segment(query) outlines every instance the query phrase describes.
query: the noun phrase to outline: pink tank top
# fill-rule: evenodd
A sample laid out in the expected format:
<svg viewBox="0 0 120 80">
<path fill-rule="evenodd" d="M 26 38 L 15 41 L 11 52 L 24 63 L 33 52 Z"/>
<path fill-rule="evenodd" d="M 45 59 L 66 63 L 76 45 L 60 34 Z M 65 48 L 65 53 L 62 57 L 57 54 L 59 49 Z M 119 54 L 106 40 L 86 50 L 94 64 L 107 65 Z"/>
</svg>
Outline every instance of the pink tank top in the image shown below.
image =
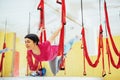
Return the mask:
<svg viewBox="0 0 120 80">
<path fill-rule="evenodd" d="M 56 45 L 51 45 L 49 41 L 45 41 L 45 42 L 38 45 L 40 49 L 41 53 L 40 55 L 37 55 L 32 52 L 32 50 L 29 50 L 28 53 L 29 58 L 32 54 L 36 60 L 39 61 L 49 61 L 54 59 L 58 54 L 58 46 Z M 30 56 L 29 57 L 29 55 L 30 55 Z"/>
</svg>

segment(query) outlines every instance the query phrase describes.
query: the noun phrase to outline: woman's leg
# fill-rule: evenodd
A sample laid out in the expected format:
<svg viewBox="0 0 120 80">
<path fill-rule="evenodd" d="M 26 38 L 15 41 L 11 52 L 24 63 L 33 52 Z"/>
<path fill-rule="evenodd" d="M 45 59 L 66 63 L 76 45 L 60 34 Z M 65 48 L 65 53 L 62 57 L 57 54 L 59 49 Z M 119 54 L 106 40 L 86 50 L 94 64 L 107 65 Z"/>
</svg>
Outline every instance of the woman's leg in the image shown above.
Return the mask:
<svg viewBox="0 0 120 80">
<path fill-rule="evenodd" d="M 72 47 L 72 46 L 75 42 L 81 40 L 77 37 L 76 37 L 72 39 L 67 42 L 64 46 L 64 54 L 63 58 L 61 57 L 59 58 L 58 63 L 58 68 L 61 70 L 65 70 L 65 62 L 64 61 L 67 54 L 70 50 Z"/>
<path fill-rule="evenodd" d="M 52 44 L 52 43 L 58 35 L 61 30 L 62 26 L 61 24 L 60 26 L 52 35 L 49 39 L 50 43 Z"/>
<path fill-rule="evenodd" d="M 69 52 L 72 47 L 72 46 L 75 42 L 80 41 L 80 37 L 77 36 L 67 42 L 64 46 L 64 55 L 65 55 Z"/>
<path fill-rule="evenodd" d="M 61 58 L 60 57 L 56 57 L 56 58 L 50 61 L 49 60 L 49 64 L 51 71 L 53 74 L 55 76 L 59 70 L 59 62 Z"/>
</svg>

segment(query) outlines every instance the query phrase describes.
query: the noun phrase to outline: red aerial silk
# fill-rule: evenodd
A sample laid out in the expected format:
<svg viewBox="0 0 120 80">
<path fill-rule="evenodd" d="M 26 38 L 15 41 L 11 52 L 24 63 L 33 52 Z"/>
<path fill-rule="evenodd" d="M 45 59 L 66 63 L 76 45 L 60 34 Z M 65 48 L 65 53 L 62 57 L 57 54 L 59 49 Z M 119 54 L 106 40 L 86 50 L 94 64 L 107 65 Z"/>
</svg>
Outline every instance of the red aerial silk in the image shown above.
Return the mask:
<svg viewBox="0 0 120 80">
<path fill-rule="evenodd" d="M 107 48 L 108 44 L 107 39 L 106 40 L 106 52 L 108 56 L 108 73 L 111 74 L 110 67 L 110 55 L 108 53 L 108 46 Z"/>
<path fill-rule="evenodd" d="M 59 43 L 58 52 L 58 56 L 63 55 L 64 49 L 64 25 L 62 23 L 62 29 L 61 30 Z"/>
<path fill-rule="evenodd" d="M 39 30 L 41 28 L 45 28 L 45 24 L 44 11 L 44 0 L 41 0 L 37 8 L 39 11 L 40 9 L 40 19 Z M 46 31 L 44 29 L 43 33 L 40 34 L 40 42 L 44 41 L 43 40 L 43 37 L 45 42 L 46 40 Z"/>
<path fill-rule="evenodd" d="M 39 62 L 36 60 L 33 62 L 32 55 L 29 55 L 27 51 L 27 61 L 29 65 L 29 69 L 33 71 L 37 70 Z"/>
<path fill-rule="evenodd" d="M 2 70 L 3 64 L 3 60 L 5 56 L 5 53 L 2 53 L 1 61 L 0 66 L 0 73 Z M 6 43 L 4 41 L 3 45 L 3 49 L 6 48 Z"/>
<path fill-rule="evenodd" d="M 66 23 L 66 13 L 65 0 L 62 0 L 62 2 L 60 2 L 57 0 L 57 3 L 61 3 L 62 8 L 60 9 L 62 10 L 61 17 L 62 28 L 60 34 L 59 47 L 58 51 L 58 55 L 63 55 L 64 49 L 64 26 Z"/>
<path fill-rule="evenodd" d="M 65 0 L 62 0 L 62 19 L 61 21 L 65 26 L 66 22 L 66 11 Z"/>
<path fill-rule="evenodd" d="M 106 45 L 108 56 L 108 60 L 110 60 L 113 66 L 118 69 L 119 67 L 120 69 L 120 52 L 118 50 L 112 37 L 111 31 L 110 27 L 108 14 L 107 10 L 106 1 L 104 0 L 104 10 L 105 14 L 106 24 L 107 30 L 112 44 L 112 47 L 114 51 L 118 57 L 119 59 L 117 64 L 116 65 L 113 59 L 112 55 L 109 44 L 108 38 L 106 38 Z M 109 68 L 110 66 L 110 61 L 109 63 Z"/>
<path fill-rule="evenodd" d="M 104 0 L 104 9 L 106 22 L 106 26 L 108 31 L 108 35 L 109 34 L 112 45 L 113 49 L 116 54 L 116 55 L 120 57 L 120 53 L 116 47 L 114 40 L 113 40 L 110 27 L 108 14 L 107 10 L 106 1 Z"/>
<path fill-rule="evenodd" d="M 90 66 L 95 67 L 98 65 L 101 53 L 100 50 L 100 48 L 103 48 L 103 42 L 102 44 L 103 40 L 102 42 L 103 38 L 103 37 L 101 33 L 102 32 L 102 28 L 101 27 L 103 26 L 100 25 L 99 39 L 98 50 L 98 55 L 96 60 L 93 64 L 92 61 L 90 59 L 90 57 L 89 57 L 87 48 L 85 36 L 85 31 L 83 26 L 82 28 L 82 32 L 81 30 L 82 37 L 83 51 L 84 54 L 86 59 L 88 62 Z"/>
<path fill-rule="evenodd" d="M 63 1 L 61 3 L 59 0 L 55 1 L 60 4 L 61 4 L 62 8 L 61 9 L 61 18 L 62 28 L 60 33 L 60 37 L 58 51 L 58 56 L 61 55 L 62 56 L 62 60 L 60 66 L 60 68 L 64 70 L 65 66 L 65 59 L 63 54 L 64 50 L 64 26 L 66 23 L 66 11 L 65 0 L 61 0 Z"/>
<path fill-rule="evenodd" d="M 1 71 L 2 72 L 3 66 L 3 62 L 5 55 L 5 53 L 2 53 L 1 61 L 0 66 L 0 73 Z M 3 49 L 6 48 L 6 43 L 4 41 L 3 45 Z M 1 73 L 1 78 L 3 76 L 2 73 Z"/>
<path fill-rule="evenodd" d="M 110 59 L 110 60 L 112 64 L 116 69 L 120 68 L 120 56 L 118 62 L 116 65 L 113 59 L 112 55 L 109 44 L 108 38 L 106 38 L 106 42 L 107 54 L 109 55 Z"/>
<path fill-rule="evenodd" d="M 41 0 L 41 1 L 38 6 L 39 7 L 37 7 L 39 11 L 40 9 L 40 23 L 39 28 L 41 28 L 45 29 L 45 22 L 44 11 L 44 0 Z M 41 32 L 40 37 L 40 43 L 43 43 L 41 42 L 46 41 L 46 30 L 42 31 L 44 32 Z M 42 62 L 39 63 L 39 68 L 42 68 Z M 44 40 L 43 41 L 43 39 L 44 39 Z"/>
</svg>

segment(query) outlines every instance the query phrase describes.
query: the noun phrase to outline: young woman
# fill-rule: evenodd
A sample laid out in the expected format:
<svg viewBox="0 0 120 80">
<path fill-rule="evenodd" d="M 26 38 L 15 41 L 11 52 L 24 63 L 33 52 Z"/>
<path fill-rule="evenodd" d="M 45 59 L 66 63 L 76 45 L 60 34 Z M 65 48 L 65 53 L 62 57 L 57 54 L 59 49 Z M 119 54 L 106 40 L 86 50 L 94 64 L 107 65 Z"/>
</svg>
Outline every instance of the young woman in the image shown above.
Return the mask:
<svg viewBox="0 0 120 80">
<path fill-rule="evenodd" d="M 48 61 L 50 62 L 50 66 L 54 75 L 58 72 L 58 68 L 56 68 L 55 72 L 54 70 L 56 66 L 57 67 L 60 67 L 55 65 L 57 64 L 54 65 L 55 67 L 54 66 L 53 68 L 53 63 L 57 61 L 58 64 L 58 60 L 59 61 L 57 57 L 58 57 L 58 45 L 51 45 L 52 43 L 55 39 L 61 30 L 61 26 L 60 26 L 47 41 L 44 42 L 39 44 L 39 39 L 37 35 L 35 34 L 29 34 L 25 36 L 25 43 L 27 50 L 27 59 L 29 66 L 30 70 L 35 71 L 37 68 L 39 62 L 44 61 Z M 75 38 L 71 40 L 66 44 L 65 45 L 64 49 L 64 53 L 67 53 L 71 48 L 73 43 L 77 40 L 79 39 L 76 37 Z M 32 59 L 32 55 L 35 59 L 35 63 L 33 63 Z"/>
</svg>

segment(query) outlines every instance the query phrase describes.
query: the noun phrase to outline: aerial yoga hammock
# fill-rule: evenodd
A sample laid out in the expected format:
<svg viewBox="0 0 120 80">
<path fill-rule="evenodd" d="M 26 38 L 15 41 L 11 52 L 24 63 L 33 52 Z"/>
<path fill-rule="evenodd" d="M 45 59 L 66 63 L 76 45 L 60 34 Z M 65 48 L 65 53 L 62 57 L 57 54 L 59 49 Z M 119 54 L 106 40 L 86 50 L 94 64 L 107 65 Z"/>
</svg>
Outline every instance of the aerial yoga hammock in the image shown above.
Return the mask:
<svg viewBox="0 0 120 80">
<path fill-rule="evenodd" d="M 8 51 L 8 48 L 6 48 L 6 32 L 7 20 L 5 23 L 5 28 L 4 41 L 3 46 L 3 50 L 0 51 L 2 54 L 1 58 L 0 67 L 1 77 L 3 77 L 3 62 L 5 61 L 3 61 L 5 57 L 5 52 Z"/>
<path fill-rule="evenodd" d="M 0 66 L 1 78 L 3 75 L 3 71 L 2 73 L 3 65 L 3 61 L 5 56 L 5 52 L 8 51 L 8 48 L 6 48 L 6 43 L 4 42 L 3 46 L 3 50 L 0 50 L 1 55 L 2 53 L 1 60 Z"/>
<path fill-rule="evenodd" d="M 47 40 L 46 37 L 46 32 L 44 24 L 45 23 L 44 20 L 44 0 L 41 0 L 40 4 L 39 4 L 37 9 L 40 10 L 40 21 L 41 19 L 39 29 L 41 30 L 40 37 L 38 41 L 39 41 L 38 45 L 37 46 L 39 47 L 40 51 L 40 55 L 35 55 L 33 51 L 32 50 L 28 50 L 27 53 L 27 57 L 28 65 L 30 69 L 30 70 L 35 71 L 37 70 L 39 62 L 45 61 L 49 61 L 49 63 L 51 70 L 54 75 L 56 75 L 56 74 L 59 70 L 61 67 L 60 65 L 64 66 L 63 65 L 62 61 L 63 63 L 64 61 L 64 54 L 68 53 L 68 52 L 71 48 L 73 43 L 77 40 L 79 39 L 76 37 L 72 39 L 66 44 L 64 46 L 64 26 L 66 22 L 65 19 L 65 13 L 63 14 L 62 12 L 62 26 L 61 24 L 60 28 L 57 29 L 54 34 L 57 36 L 58 32 L 62 32 L 60 34 L 60 40 L 59 45 L 51 45 L 51 40 Z M 36 39 L 34 34 L 27 34 L 29 35 L 25 36 L 25 38 L 29 38 L 29 39 L 33 40 L 34 37 Z M 35 63 L 33 63 L 32 56 L 35 58 Z M 65 1 L 63 0 L 62 4 L 65 4 Z M 62 7 L 62 10 L 65 10 L 65 7 Z M 61 56 L 60 58 L 57 56 Z"/>
<path fill-rule="evenodd" d="M 102 25 L 100 22 L 99 31 L 99 36 L 98 49 L 98 53 L 97 58 L 94 63 L 92 62 L 88 54 L 87 45 L 86 44 L 85 31 L 83 21 L 83 11 L 82 0 L 81 1 L 81 8 L 82 22 L 82 32 L 81 30 L 82 38 L 82 44 L 83 54 L 83 58 L 84 68 L 83 75 L 86 75 L 86 69 L 85 62 L 85 58 L 87 60 L 88 64 L 94 68 L 98 65 L 101 54 L 102 54 L 102 68 L 103 66 L 102 77 L 104 77 L 106 75 L 104 61 L 104 54 L 103 41 L 103 34 Z M 101 19 L 101 15 L 100 13 L 100 17 Z M 100 3 L 100 2 L 99 1 L 99 3 Z M 99 7 L 100 9 L 100 6 Z M 100 21 L 101 23 L 101 20 Z"/>
<path fill-rule="evenodd" d="M 120 67 L 120 51 L 118 51 L 118 50 L 113 39 L 111 32 L 109 21 L 108 13 L 107 9 L 106 0 L 104 0 L 104 10 L 106 23 L 106 37 L 107 35 L 107 31 L 110 38 L 111 43 L 114 53 L 118 56 L 118 60 L 117 63 L 115 62 L 112 56 L 112 53 L 110 48 L 110 44 L 107 36 L 106 39 L 106 49 L 108 56 L 108 62 L 109 74 L 111 74 L 110 67 L 110 61 L 112 65 L 112 66 L 116 68 L 117 69 L 119 69 Z"/>
</svg>

